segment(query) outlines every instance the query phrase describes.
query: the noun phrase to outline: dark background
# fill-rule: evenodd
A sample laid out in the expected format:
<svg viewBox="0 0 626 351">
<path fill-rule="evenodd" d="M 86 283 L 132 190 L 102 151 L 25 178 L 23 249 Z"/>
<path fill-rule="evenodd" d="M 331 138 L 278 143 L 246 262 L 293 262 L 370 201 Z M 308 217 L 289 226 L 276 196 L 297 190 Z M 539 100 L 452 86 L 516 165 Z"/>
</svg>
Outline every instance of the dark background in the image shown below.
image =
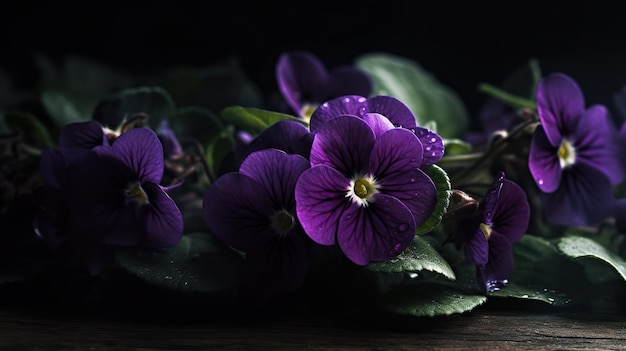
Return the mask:
<svg viewBox="0 0 626 351">
<path fill-rule="evenodd" d="M 580 83 L 589 104 L 596 103 L 612 104 L 612 94 L 626 84 L 626 5 L 619 1 L 601 0 L 577 2 L 549 0 L 551 1 L 502 2 L 497 5 L 478 5 L 473 2 L 417 1 L 341 2 L 227 2 L 207 1 L 195 3 L 173 2 L 144 5 L 110 2 L 85 2 L 61 5 L 52 2 L 35 4 L 24 2 L 3 5 L 0 13 L 3 47 L 0 62 L 23 85 L 33 81 L 37 73 L 32 61 L 32 53 L 42 53 L 58 60 L 69 54 L 81 55 L 107 64 L 134 71 L 146 71 L 179 65 L 206 66 L 232 56 L 238 57 L 248 75 L 264 89 L 275 89 L 274 65 L 280 52 L 302 48 L 317 54 L 329 68 L 351 62 L 360 54 L 381 51 L 412 58 L 460 95 L 471 113 L 475 113 L 485 97 L 475 89 L 480 82 L 499 83 L 530 58 L 537 58 L 544 73 L 560 71 L 570 74 Z"/>
</svg>

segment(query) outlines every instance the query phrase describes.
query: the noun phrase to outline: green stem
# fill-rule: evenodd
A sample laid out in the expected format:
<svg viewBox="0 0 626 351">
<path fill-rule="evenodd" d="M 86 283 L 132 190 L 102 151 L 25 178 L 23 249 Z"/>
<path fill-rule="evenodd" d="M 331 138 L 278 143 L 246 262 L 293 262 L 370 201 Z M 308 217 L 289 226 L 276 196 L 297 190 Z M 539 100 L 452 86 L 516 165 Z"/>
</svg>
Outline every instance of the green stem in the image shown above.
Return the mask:
<svg viewBox="0 0 626 351">
<path fill-rule="evenodd" d="M 486 83 L 481 83 L 478 87 L 479 91 L 485 93 L 506 103 L 512 106 L 517 108 L 521 108 L 536 109 L 536 104 L 531 100 L 514 95 L 507 92 L 490 84 Z"/>
</svg>

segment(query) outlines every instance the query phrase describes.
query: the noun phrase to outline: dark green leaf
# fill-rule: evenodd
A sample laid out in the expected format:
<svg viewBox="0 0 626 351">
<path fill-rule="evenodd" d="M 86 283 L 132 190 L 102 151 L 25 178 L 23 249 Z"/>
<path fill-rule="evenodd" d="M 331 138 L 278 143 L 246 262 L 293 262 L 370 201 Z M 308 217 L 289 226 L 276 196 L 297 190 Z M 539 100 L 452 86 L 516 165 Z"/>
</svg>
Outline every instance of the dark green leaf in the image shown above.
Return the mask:
<svg viewBox="0 0 626 351">
<path fill-rule="evenodd" d="M 487 297 L 483 295 L 472 294 L 448 284 L 428 283 L 419 283 L 413 286 L 405 286 L 393 289 L 381 296 L 378 306 L 382 310 L 403 315 L 408 315 L 420 317 L 429 317 L 451 315 L 470 311 L 487 301 Z"/>
<path fill-rule="evenodd" d="M 37 118 L 28 112 L 16 111 L 15 112 L 11 112 L 4 115 L 4 122 L 9 129 L 14 130 L 19 130 L 24 134 L 25 140 L 32 144 L 36 145 L 38 144 L 44 147 L 51 147 L 56 145 L 49 133 L 47 127 Z"/>
<path fill-rule="evenodd" d="M 494 292 L 488 294 L 488 296 L 513 298 L 522 299 L 535 300 L 559 307 L 564 307 L 569 306 L 572 300 L 567 294 L 562 293 L 558 293 L 554 290 L 545 288 L 541 289 L 537 289 L 517 284 L 513 282 L 508 284 L 503 288 Z"/>
<path fill-rule="evenodd" d="M 119 249 L 116 253 L 116 260 L 124 268 L 148 283 L 176 290 L 199 292 L 214 292 L 231 288 L 241 280 L 242 276 L 244 261 L 242 257 L 207 233 L 190 233 L 185 235 L 177 245 L 168 249 Z"/>
<path fill-rule="evenodd" d="M 367 266 L 371 271 L 388 272 L 418 272 L 424 270 L 432 271 L 441 274 L 451 280 L 455 280 L 455 273 L 444 258 L 431 246 L 429 242 L 416 235 L 412 244 L 397 257 L 387 261 L 372 263 Z"/>
<path fill-rule="evenodd" d="M 93 113 L 92 118 L 112 129 L 116 129 L 121 125 L 124 120 L 129 119 L 137 114 L 144 114 L 148 116 L 148 123 L 151 128 L 156 129 L 161 120 L 172 118 L 176 112 L 176 108 L 173 100 L 167 91 L 160 87 L 140 87 L 126 89 L 105 98 L 98 102 Z"/>
<path fill-rule="evenodd" d="M 221 133 L 213 138 L 207 146 L 205 154 L 207 164 L 209 168 L 211 179 L 216 179 L 219 175 L 220 166 L 229 154 L 232 153 L 234 146 L 234 131 L 231 125 L 230 127 L 224 129 Z"/>
<path fill-rule="evenodd" d="M 428 219 L 417 228 L 416 234 L 420 235 L 428 232 L 440 223 L 443 215 L 446 211 L 450 203 L 451 185 L 450 181 L 445 171 L 437 165 L 432 165 L 425 170 L 425 173 L 431 178 L 435 185 L 437 190 L 437 202 L 434 211 Z"/>
<path fill-rule="evenodd" d="M 559 250 L 564 254 L 574 259 L 578 260 L 584 258 L 595 260 L 598 260 L 602 263 L 611 268 L 620 275 L 623 280 L 626 280 L 626 261 L 614 253 L 608 250 L 597 242 L 589 238 L 577 236 L 571 236 L 558 239 L 556 244 Z M 596 271 L 596 275 L 592 271 L 590 276 L 596 279 L 600 278 L 597 274 L 602 271 Z"/>
<path fill-rule="evenodd" d="M 436 129 L 432 129 L 445 138 L 451 138 L 460 137 L 469 125 L 469 117 L 463 102 L 457 94 L 448 87 L 442 84 L 429 72 L 425 70 L 416 62 L 412 60 L 384 53 L 371 53 L 359 57 L 356 61 L 356 66 L 366 71 L 372 78 L 374 82 L 374 95 L 388 95 L 396 97 L 405 103 L 413 112 L 419 125 L 424 126 L 430 121 L 436 121 Z"/>
<path fill-rule="evenodd" d="M 198 141 L 203 145 L 212 139 L 221 132 L 222 126 L 222 122 L 217 115 L 204 108 L 194 106 L 190 106 L 178 110 L 169 121 L 169 125 L 179 139 L 180 138 L 192 137 Z"/>
<path fill-rule="evenodd" d="M 231 106 L 222 110 L 221 115 L 223 120 L 234 125 L 234 126 L 249 132 L 254 135 L 257 135 L 271 125 L 281 120 L 291 120 L 298 121 L 307 127 L 307 123 L 303 120 L 287 114 L 270 111 L 257 108 L 249 108 L 238 106 Z"/>
<path fill-rule="evenodd" d="M 52 90 L 47 90 L 42 93 L 41 98 L 42 103 L 48 114 L 58 127 L 61 128 L 70 123 L 86 121 L 90 119 L 90 111 L 80 111 L 74 102 L 67 98 L 63 93 Z"/>
</svg>

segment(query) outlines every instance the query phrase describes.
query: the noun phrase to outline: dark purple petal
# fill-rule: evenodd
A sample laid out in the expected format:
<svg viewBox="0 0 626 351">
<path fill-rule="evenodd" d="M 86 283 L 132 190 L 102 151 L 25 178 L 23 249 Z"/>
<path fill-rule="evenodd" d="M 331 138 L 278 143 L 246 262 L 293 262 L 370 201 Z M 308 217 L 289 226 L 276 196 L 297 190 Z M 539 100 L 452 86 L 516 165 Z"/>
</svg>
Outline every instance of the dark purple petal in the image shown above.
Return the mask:
<svg viewBox="0 0 626 351">
<path fill-rule="evenodd" d="M 415 116 L 408 106 L 395 97 L 381 95 L 379 96 L 375 96 L 367 99 L 367 110 L 364 112 L 370 112 L 382 114 L 390 120 L 395 126 L 409 129 L 412 128 L 417 127 L 417 124 Z"/>
<path fill-rule="evenodd" d="M 208 226 L 212 233 L 229 245 L 245 252 L 263 237 L 272 237 L 276 234 L 271 227 L 269 219 L 274 210 L 274 205 L 270 200 L 262 184 L 249 177 L 235 172 L 222 175 L 205 192 L 203 204 L 203 213 Z"/>
<path fill-rule="evenodd" d="M 81 156 L 85 151 L 101 145 L 109 145 L 101 124 L 94 120 L 90 120 L 92 121 L 71 123 L 63 127 L 60 133 L 59 140 L 59 149 L 64 156 L 71 161 Z"/>
<path fill-rule="evenodd" d="M 347 115 L 361 117 L 364 113 L 373 112 L 368 110 L 367 102 L 367 98 L 359 95 L 348 95 L 335 98 L 331 100 L 322 103 L 311 115 L 309 127 L 312 132 L 316 132 L 327 122 L 339 116 Z"/>
<path fill-rule="evenodd" d="M 493 223 L 493 219 L 496 213 L 496 210 L 503 185 L 505 178 L 505 174 L 501 170 L 496 176 L 490 188 L 480 202 L 480 211 L 482 212 L 482 216 L 481 221 L 485 224 L 491 226 Z"/>
<path fill-rule="evenodd" d="M 150 182 L 146 182 L 141 185 L 149 199 L 149 203 L 140 207 L 140 220 L 144 221 L 145 225 L 146 236 L 142 240 L 141 245 L 156 247 L 170 247 L 178 243 L 182 237 L 183 233 L 183 218 L 181 212 L 171 197 L 166 193 L 162 187 L 155 183 Z"/>
<path fill-rule="evenodd" d="M 252 140 L 244 150 L 244 157 L 255 151 L 270 148 L 274 148 L 279 149 L 291 154 L 299 154 L 306 158 L 310 156 L 310 151 L 313 140 L 313 136 L 303 124 L 296 121 L 288 120 L 282 120 L 275 123 L 266 129 Z"/>
<path fill-rule="evenodd" d="M 310 160 L 312 166 L 321 165 L 327 165 L 336 169 L 348 177 L 353 177 L 355 173 L 364 172 L 367 170 L 370 154 L 375 142 L 375 137 L 370 127 L 360 117 L 345 116 L 341 116 L 327 122 L 315 135 L 311 151 Z"/>
<path fill-rule="evenodd" d="M 162 120 L 156 132 L 159 139 L 162 144 L 165 159 L 166 158 L 181 156 L 183 152 L 180 144 L 173 130 L 169 126 L 168 120 Z"/>
<path fill-rule="evenodd" d="M 364 71 L 355 67 L 346 65 L 338 67 L 331 72 L 325 85 L 325 94 L 324 99 L 330 99 L 346 95 L 358 95 L 367 97 L 371 94 L 373 87 L 373 83 L 369 75 Z"/>
<path fill-rule="evenodd" d="M 394 128 L 381 135 L 377 140 L 371 152 L 369 163 L 369 172 L 377 178 L 381 180 L 387 176 L 398 172 L 403 173 L 410 170 L 419 168 L 422 164 L 423 148 L 421 142 L 413 133 L 408 130 L 400 128 Z"/>
<path fill-rule="evenodd" d="M 474 227 L 467 239 L 464 249 L 465 254 L 465 258 L 467 261 L 477 265 L 483 265 L 487 263 L 489 259 L 489 244 L 487 239 L 484 233 L 480 227 Z"/>
<path fill-rule="evenodd" d="M 95 149 L 99 152 L 109 153 L 122 160 L 133 173 L 134 179 L 146 182 L 160 183 L 162 178 L 164 169 L 163 148 L 155 132 L 147 128 L 134 128 L 120 135 L 114 143 L 112 149 L 100 147 Z"/>
<path fill-rule="evenodd" d="M 362 118 L 370 127 L 374 133 L 375 137 L 377 138 L 385 132 L 396 127 L 384 116 L 376 113 L 367 113 L 362 116 Z"/>
<path fill-rule="evenodd" d="M 339 220 L 337 231 L 337 241 L 343 253 L 353 262 L 360 265 L 365 265 L 371 262 L 384 261 L 395 257 L 407 248 L 415 237 L 416 224 L 410 211 L 402 202 L 395 198 L 378 192 L 366 207 L 353 203 L 345 210 Z"/>
<path fill-rule="evenodd" d="M 444 144 L 443 140 L 440 135 L 426 128 L 418 127 L 409 128 L 409 130 L 413 131 L 418 138 L 421 142 L 424 148 L 424 152 L 423 159 L 421 167 L 424 168 L 428 167 L 434 164 L 441 159 L 444 153 Z"/>
<path fill-rule="evenodd" d="M 242 163 L 239 170 L 240 173 L 246 175 L 262 184 L 263 189 L 265 189 L 276 210 L 285 209 L 291 213 L 295 213 L 295 202 L 294 191 L 296 183 L 301 173 L 310 167 L 309 161 L 300 155 L 288 154 L 283 151 L 275 149 L 265 149 L 250 154 Z M 258 189 L 257 192 L 261 191 L 262 189 Z"/>
<path fill-rule="evenodd" d="M 564 173 L 560 186 L 555 192 L 543 194 L 543 202 L 547 220 L 551 223 L 559 225 L 578 226 L 594 225 L 611 215 L 614 202 L 611 183 L 606 176 L 597 170 L 584 164 L 569 167 Z"/>
<path fill-rule="evenodd" d="M 320 60 L 315 56 L 307 52 L 289 52 L 281 55 L 277 63 L 276 70 L 276 77 L 278 84 L 280 90 L 287 102 L 298 116 L 301 116 L 301 111 L 304 103 L 311 102 L 321 102 L 314 100 L 315 92 L 318 91 L 328 78 L 328 73 L 326 68 Z"/>
<path fill-rule="evenodd" d="M 489 259 L 484 269 L 483 274 L 484 279 L 483 283 L 488 291 L 493 290 L 489 287 L 495 286 L 508 280 L 514 268 L 514 264 L 512 243 L 508 238 L 506 234 L 502 234 L 494 230 L 491 235 L 488 241 L 489 245 Z"/>
<path fill-rule="evenodd" d="M 58 149 L 49 148 L 42 151 L 39 162 L 39 168 L 43 184 L 49 185 L 58 189 L 65 189 L 67 186 L 67 176 L 66 171 L 69 164 Z"/>
<path fill-rule="evenodd" d="M 547 138 L 553 146 L 558 147 L 560 146 L 562 136 L 569 131 L 574 129 L 580 116 L 584 112 L 585 106 L 585 101 L 581 90 L 578 84 L 570 77 L 561 73 L 553 73 L 540 80 L 537 89 L 537 108 L 540 121 L 544 128 Z"/>
<path fill-rule="evenodd" d="M 549 193 L 554 191 L 558 188 L 562 178 L 562 170 L 558 154 L 558 146 L 554 146 L 549 142 L 542 126 L 540 125 L 535 130 L 533 134 L 529 152 L 529 169 L 538 187 L 544 192 Z"/>
<path fill-rule="evenodd" d="M 389 195 L 398 199 L 409 208 L 415 219 L 416 224 L 419 225 L 428 219 L 434 210 L 437 202 L 437 191 L 432 179 L 419 169 L 414 169 L 388 175 L 385 178 L 378 181 L 380 191 L 385 194 Z"/>
<path fill-rule="evenodd" d="M 604 106 L 598 105 L 594 105 L 585 112 L 581 117 L 578 125 L 571 137 L 571 141 L 574 146 L 576 153 L 576 162 L 585 163 L 603 172 L 611 181 L 613 185 L 620 183 L 624 178 L 625 174 L 619 156 L 617 137 L 617 130 L 612 122 L 609 118 L 608 112 Z"/>
<path fill-rule="evenodd" d="M 492 230 L 505 236 L 512 244 L 520 239 L 525 233 L 528 227 L 530 216 L 530 206 L 528 202 L 527 197 L 523 189 L 518 184 L 504 178 L 497 202 L 496 207 L 493 209 Z"/>
<path fill-rule="evenodd" d="M 312 240 L 323 245 L 331 245 L 336 242 L 337 226 L 346 208 L 350 206 L 350 200 L 346 197 L 350 184 L 350 180 L 336 170 L 326 165 L 317 165 L 303 172 L 297 182 L 295 192 L 297 216 L 305 231 Z"/>
</svg>

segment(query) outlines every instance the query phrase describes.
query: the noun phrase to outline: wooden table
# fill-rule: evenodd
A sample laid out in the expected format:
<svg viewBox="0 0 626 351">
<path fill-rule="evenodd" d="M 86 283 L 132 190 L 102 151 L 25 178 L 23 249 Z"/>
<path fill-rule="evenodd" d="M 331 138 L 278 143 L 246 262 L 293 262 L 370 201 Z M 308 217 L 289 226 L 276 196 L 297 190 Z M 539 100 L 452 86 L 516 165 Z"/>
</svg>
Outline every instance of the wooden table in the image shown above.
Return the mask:
<svg viewBox="0 0 626 351">
<path fill-rule="evenodd" d="M 453 350 L 626 350 L 626 316 L 610 314 L 543 311 L 522 311 L 495 309 L 482 306 L 468 313 L 434 318 L 399 318 L 392 321 L 380 320 L 376 324 L 353 316 L 341 318 L 334 317 L 293 315 L 245 320 L 222 319 L 191 322 L 117 319 L 112 317 L 81 313 L 63 313 L 20 309 L 4 307 L 0 311 L 0 350 L 7 350 L 265 350 Z"/>
</svg>

